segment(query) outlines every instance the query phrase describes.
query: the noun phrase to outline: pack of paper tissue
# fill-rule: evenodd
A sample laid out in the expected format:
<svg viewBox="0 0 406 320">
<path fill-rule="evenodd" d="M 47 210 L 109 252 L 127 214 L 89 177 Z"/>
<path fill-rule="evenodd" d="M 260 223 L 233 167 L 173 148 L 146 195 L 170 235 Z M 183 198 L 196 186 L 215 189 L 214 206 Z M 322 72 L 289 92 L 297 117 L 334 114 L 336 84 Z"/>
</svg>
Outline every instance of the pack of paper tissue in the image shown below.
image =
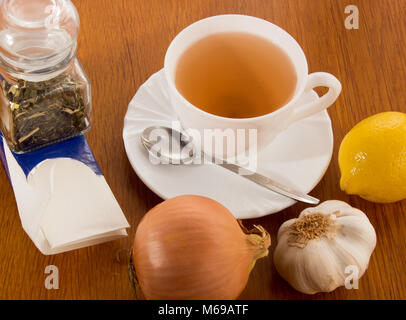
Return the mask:
<svg viewBox="0 0 406 320">
<path fill-rule="evenodd" d="M 20 154 L 13 153 L 9 148 L 4 138 L 0 132 L 0 158 L 14 191 L 22 226 L 34 243 L 43 254 L 55 254 L 116 239 L 127 235 L 126 230 L 129 225 L 122 211 L 110 189 L 100 169 L 84 136 L 81 136 L 28 153 Z"/>
</svg>

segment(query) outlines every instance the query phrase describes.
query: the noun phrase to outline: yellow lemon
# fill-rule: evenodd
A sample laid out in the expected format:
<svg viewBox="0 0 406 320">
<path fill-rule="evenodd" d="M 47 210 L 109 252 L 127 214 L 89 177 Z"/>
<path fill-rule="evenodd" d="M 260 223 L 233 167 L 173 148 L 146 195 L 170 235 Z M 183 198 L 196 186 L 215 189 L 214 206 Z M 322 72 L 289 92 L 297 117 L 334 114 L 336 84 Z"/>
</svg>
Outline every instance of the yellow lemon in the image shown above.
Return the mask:
<svg viewBox="0 0 406 320">
<path fill-rule="evenodd" d="M 341 144 L 338 157 L 341 174 L 340 188 L 349 194 L 356 194 L 367 200 L 374 202 L 385 203 L 395 202 L 406 198 L 406 114 L 398 112 L 383 112 L 367 118 L 360 122 L 346 135 Z"/>
</svg>

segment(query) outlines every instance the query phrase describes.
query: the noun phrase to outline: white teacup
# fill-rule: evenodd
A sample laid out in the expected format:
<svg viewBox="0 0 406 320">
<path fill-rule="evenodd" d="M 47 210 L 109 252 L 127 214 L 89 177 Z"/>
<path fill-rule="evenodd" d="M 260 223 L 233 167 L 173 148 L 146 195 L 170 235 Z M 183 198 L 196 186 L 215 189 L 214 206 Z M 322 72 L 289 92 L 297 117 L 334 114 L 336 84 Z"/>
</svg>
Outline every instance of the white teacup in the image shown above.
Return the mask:
<svg viewBox="0 0 406 320">
<path fill-rule="evenodd" d="M 236 132 L 238 128 L 244 130 L 257 129 L 257 143 L 256 147 L 258 151 L 270 144 L 275 137 L 292 123 L 320 112 L 333 104 L 341 92 L 341 83 L 330 73 L 319 72 L 308 74 L 308 65 L 304 54 L 301 48 L 294 38 L 281 28 L 265 20 L 245 15 L 220 15 L 203 19 L 192 24 L 180 32 L 172 41 L 165 56 L 164 71 L 169 87 L 169 92 L 171 103 L 184 129 L 198 129 L 202 136 L 205 129 L 216 129 L 227 130 L 231 129 Z M 188 47 L 200 39 L 213 34 L 222 32 L 244 32 L 263 37 L 278 45 L 290 58 L 293 63 L 297 76 L 297 84 L 292 99 L 282 107 L 266 115 L 249 118 L 227 118 L 208 113 L 193 105 L 180 94 L 175 85 L 175 74 L 179 59 Z M 328 92 L 314 101 L 303 105 L 297 102 L 305 95 L 315 87 L 329 87 Z M 225 158 L 236 156 L 225 151 L 221 156 Z M 236 150 L 241 150 L 238 146 Z"/>
</svg>

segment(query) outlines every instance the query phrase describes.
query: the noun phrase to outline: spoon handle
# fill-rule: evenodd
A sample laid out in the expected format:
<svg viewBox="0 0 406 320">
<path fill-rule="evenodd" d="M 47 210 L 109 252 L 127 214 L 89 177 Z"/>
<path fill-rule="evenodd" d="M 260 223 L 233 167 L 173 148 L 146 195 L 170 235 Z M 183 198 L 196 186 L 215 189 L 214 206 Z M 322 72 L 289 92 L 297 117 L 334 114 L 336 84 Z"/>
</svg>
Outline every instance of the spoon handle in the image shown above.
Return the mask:
<svg viewBox="0 0 406 320">
<path fill-rule="evenodd" d="M 265 188 L 272 191 L 295 200 L 310 204 L 317 204 L 321 201 L 318 199 L 302 193 L 289 187 L 284 186 L 280 184 L 269 178 L 257 173 L 251 171 L 234 164 L 225 162 L 216 164 L 237 174 L 238 174 L 242 177 L 252 181 Z M 240 172 L 244 172 L 244 175 L 241 175 Z"/>
</svg>

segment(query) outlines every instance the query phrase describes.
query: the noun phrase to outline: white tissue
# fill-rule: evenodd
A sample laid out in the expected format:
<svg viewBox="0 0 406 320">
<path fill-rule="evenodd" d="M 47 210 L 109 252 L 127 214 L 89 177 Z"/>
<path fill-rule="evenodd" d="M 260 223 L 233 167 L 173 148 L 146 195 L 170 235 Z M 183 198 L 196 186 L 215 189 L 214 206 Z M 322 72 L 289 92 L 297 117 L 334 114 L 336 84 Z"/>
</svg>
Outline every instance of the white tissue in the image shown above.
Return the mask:
<svg viewBox="0 0 406 320">
<path fill-rule="evenodd" d="M 80 161 L 69 158 L 48 159 L 42 162 L 33 169 L 27 179 L 5 142 L 4 147 L 11 181 L 15 195 L 23 228 L 38 248 L 44 254 L 55 254 L 112 240 L 126 236 L 126 229 L 130 226 L 103 176 L 95 174 L 92 169 Z"/>
</svg>

